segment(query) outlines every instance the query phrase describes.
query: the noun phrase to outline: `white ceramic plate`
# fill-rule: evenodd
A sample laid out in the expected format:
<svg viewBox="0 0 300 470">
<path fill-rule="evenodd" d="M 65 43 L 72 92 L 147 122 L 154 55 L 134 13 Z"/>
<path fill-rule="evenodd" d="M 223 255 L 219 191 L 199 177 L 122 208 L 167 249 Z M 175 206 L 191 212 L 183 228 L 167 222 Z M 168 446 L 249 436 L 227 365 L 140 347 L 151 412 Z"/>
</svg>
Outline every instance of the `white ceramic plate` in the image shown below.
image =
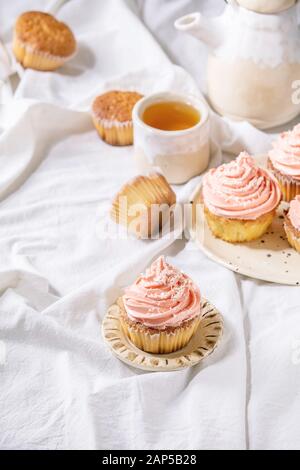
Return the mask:
<svg viewBox="0 0 300 470">
<path fill-rule="evenodd" d="M 286 203 L 282 203 L 270 228 L 266 234 L 262 236 L 259 240 L 247 243 L 233 244 L 218 239 L 213 236 L 206 222 L 201 201 L 201 184 L 193 194 L 191 198 L 192 200 L 194 217 L 197 209 L 197 224 L 193 224 L 190 230 L 191 237 L 205 254 L 211 259 L 225 266 L 233 271 L 258 279 L 281 284 L 294 285 L 300 285 L 300 254 L 291 248 L 287 240 L 283 226 L 283 211 L 288 207 Z M 263 158 L 259 156 L 259 163 L 264 164 Z"/>
<path fill-rule="evenodd" d="M 135 347 L 124 334 L 119 319 L 120 315 L 119 308 L 117 304 L 111 306 L 105 316 L 102 325 L 102 332 L 104 340 L 116 357 L 125 363 L 133 367 L 147 371 L 172 371 L 179 370 L 196 365 L 202 360 L 213 352 L 219 343 L 223 332 L 223 320 L 221 315 L 215 307 L 206 300 L 202 298 L 202 317 L 198 329 L 185 348 L 170 354 L 149 354 Z"/>
</svg>

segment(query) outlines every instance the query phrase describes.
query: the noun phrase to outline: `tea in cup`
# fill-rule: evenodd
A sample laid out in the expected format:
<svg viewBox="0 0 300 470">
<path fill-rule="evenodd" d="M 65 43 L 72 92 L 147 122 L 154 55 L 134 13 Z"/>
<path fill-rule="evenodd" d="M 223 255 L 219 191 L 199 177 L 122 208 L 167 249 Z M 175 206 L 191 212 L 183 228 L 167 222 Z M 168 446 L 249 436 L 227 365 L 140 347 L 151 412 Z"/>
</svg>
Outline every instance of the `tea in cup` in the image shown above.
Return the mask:
<svg viewBox="0 0 300 470">
<path fill-rule="evenodd" d="M 152 95 L 144 98 L 137 103 L 133 110 L 134 142 L 134 151 L 136 163 L 140 173 L 147 173 L 154 169 L 159 171 L 165 176 L 169 183 L 178 184 L 186 182 L 191 178 L 202 173 L 207 168 L 209 160 L 209 113 L 206 104 L 198 98 L 184 96 L 166 92 Z"/>
</svg>

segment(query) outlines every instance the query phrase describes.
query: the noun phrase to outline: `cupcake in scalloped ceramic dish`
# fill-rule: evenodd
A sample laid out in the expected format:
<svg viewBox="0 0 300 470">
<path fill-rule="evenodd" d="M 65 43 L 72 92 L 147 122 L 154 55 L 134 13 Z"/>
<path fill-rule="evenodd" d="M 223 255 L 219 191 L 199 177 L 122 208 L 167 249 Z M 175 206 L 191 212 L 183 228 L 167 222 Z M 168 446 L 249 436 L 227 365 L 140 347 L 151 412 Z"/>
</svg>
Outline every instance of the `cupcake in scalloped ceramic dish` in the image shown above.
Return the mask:
<svg viewBox="0 0 300 470">
<path fill-rule="evenodd" d="M 276 213 L 276 209 L 281 201 L 281 193 L 280 188 L 274 176 L 268 171 L 258 167 L 254 159 L 244 151 L 233 161 L 210 170 L 205 176 L 203 182 L 203 193 L 204 209 L 207 222 L 214 236 L 228 242 L 246 242 L 260 238 L 266 231 L 271 224 Z"/>
<path fill-rule="evenodd" d="M 30 11 L 20 15 L 15 24 L 13 42 L 13 51 L 16 58 L 24 67 L 42 71 L 51 71 L 56 69 L 61 66 L 74 55 L 76 48 L 76 40 L 70 28 L 65 24 L 57 20 L 51 15 L 47 13 L 36 11 Z"/>
<path fill-rule="evenodd" d="M 284 227 L 288 240 L 290 244 L 294 249 L 300 253 L 300 196 L 298 196 L 293 200 L 291 201 L 289 209 L 285 216 Z"/>
<path fill-rule="evenodd" d="M 175 267 L 171 265 L 161 256 L 147 269 L 145 274 L 140 275 L 134 283 L 125 289 L 125 294 L 118 301 L 120 309 L 120 319 L 123 330 L 126 335 L 135 346 L 144 351 L 152 353 L 171 353 L 184 347 L 189 341 L 197 329 L 201 316 L 201 298 L 199 289 L 190 278 Z"/>
<path fill-rule="evenodd" d="M 130 91 L 115 91 L 110 91 L 96 97 L 93 102 L 92 107 L 92 118 L 99 135 L 105 142 L 112 145 L 121 146 L 132 145 L 133 141 L 133 133 L 132 112 L 134 105 L 144 96 L 138 93 Z"/>
<path fill-rule="evenodd" d="M 277 140 L 273 144 L 273 148 L 268 155 L 268 166 L 272 171 L 279 183 L 283 194 L 283 200 L 289 202 L 296 197 L 295 196 L 300 194 L 300 124 L 298 124 L 290 131 L 281 133 Z"/>
</svg>

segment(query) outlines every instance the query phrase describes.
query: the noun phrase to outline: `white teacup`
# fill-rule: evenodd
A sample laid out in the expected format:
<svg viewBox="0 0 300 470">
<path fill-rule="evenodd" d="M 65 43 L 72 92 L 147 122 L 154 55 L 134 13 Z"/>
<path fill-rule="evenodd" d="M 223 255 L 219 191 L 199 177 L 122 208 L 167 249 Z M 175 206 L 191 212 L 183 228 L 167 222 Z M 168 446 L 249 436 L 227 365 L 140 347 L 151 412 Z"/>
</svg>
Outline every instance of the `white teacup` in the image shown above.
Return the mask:
<svg viewBox="0 0 300 470">
<path fill-rule="evenodd" d="M 210 152 L 209 137 L 209 113 L 208 108 L 204 102 L 197 98 L 190 96 L 185 96 L 167 92 L 150 95 L 137 102 L 133 110 L 134 144 L 134 153 L 137 166 L 140 173 L 144 174 L 155 169 L 159 171 L 165 176 L 169 183 L 176 184 L 184 183 L 193 177 L 202 173 L 208 166 Z M 155 103 L 162 102 L 171 102 L 169 101 L 182 102 L 195 108 L 200 113 L 200 121 L 195 125 L 187 129 L 171 131 L 161 130 L 150 126 L 143 121 L 143 114 L 147 107 Z"/>
</svg>

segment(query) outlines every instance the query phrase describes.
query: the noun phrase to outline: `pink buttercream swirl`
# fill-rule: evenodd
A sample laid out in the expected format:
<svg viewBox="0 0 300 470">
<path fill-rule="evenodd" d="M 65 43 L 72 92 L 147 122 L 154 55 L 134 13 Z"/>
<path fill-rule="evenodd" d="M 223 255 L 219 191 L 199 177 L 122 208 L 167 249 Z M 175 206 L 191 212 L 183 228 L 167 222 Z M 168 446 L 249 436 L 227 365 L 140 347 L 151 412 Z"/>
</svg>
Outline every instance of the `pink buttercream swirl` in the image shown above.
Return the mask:
<svg viewBox="0 0 300 470">
<path fill-rule="evenodd" d="M 233 161 L 227 164 L 224 164 L 215 169 L 211 169 L 205 176 L 203 182 L 203 194 L 204 202 L 209 211 L 218 216 L 235 219 L 254 220 L 263 215 L 275 209 L 278 205 L 281 199 L 281 193 L 279 185 L 273 175 L 268 171 L 258 167 L 254 159 L 248 153 L 243 152 Z"/>
<path fill-rule="evenodd" d="M 291 201 L 289 210 L 288 215 L 290 220 L 292 224 L 296 229 L 300 231 L 300 196 L 296 196 L 296 198 L 295 199 Z"/>
<path fill-rule="evenodd" d="M 126 288 L 123 298 L 124 305 L 128 316 L 132 321 L 139 322 L 148 327 L 156 329 L 164 329 L 168 327 L 177 327 L 186 321 L 194 318 L 200 314 L 200 293 L 199 289 L 188 276 L 166 262 L 165 258 L 161 256 L 147 269 L 145 274 L 140 275 L 133 285 Z"/>
<path fill-rule="evenodd" d="M 291 177 L 297 180 L 300 180 L 300 124 L 298 124 L 290 131 L 281 133 L 279 137 L 273 144 L 273 149 L 269 153 L 269 157 L 272 163 L 274 168 L 279 171 L 283 174 Z"/>
</svg>

